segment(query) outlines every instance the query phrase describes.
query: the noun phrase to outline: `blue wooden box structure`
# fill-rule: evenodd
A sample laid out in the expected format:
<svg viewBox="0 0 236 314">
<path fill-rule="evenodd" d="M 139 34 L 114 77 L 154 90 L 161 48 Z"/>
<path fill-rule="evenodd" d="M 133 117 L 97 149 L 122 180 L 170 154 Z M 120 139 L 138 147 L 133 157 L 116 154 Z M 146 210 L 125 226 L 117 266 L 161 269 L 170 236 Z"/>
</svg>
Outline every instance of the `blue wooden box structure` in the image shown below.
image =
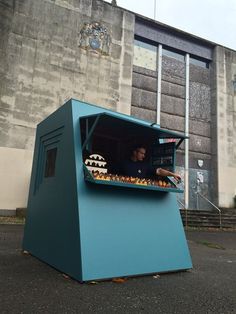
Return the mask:
<svg viewBox="0 0 236 314">
<path fill-rule="evenodd" d="M 128 146 L 136 140 L 141 139 L 150 144 L 161 139 L 174 138 L 179 140 L 174 145 L 179 145 L 184 139 L 183 135 L 162 129 L 157 125 L 129 116 L 76 100 L 71 99 L 37 126 L 36 139 L 25 228 L 23 244 L 23 249 L 28 251 L 33 255 L 64 273 L 80 281 L 87 281 L 99 279 L 183 270 L 193 268 L 177 203 L 176 193 L 183 192 L 177 188 L 164 188 L 153 186 L 145 186 L 114 181 L 96 180 L 86 168 L 84 161 L 84 154 L 91 149 L 107 155 L 108 163 L 117 158 L 117 162 L 123 158 Z"/>
</svg>

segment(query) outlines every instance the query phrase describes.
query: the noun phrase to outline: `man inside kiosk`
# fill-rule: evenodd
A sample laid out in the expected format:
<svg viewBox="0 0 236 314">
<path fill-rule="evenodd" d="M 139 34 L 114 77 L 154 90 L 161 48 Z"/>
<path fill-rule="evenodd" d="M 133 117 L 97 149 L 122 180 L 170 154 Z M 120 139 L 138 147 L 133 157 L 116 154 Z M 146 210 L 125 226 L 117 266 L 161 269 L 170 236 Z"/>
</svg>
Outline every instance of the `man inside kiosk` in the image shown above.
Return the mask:
<svg viewBox="0 0 236 314">
<path fill-rule="evenodd" d="M 141 178 L 141 179 L 148 178 L 152 177 L 156 175 L 162 177 L 170 176 L 173 177 L 179 182 L 181 181 L 181 178 L 179 174 L 170 171 L 162 168 L 156 168 L 152 167 L 149 163 L 144 160 L 146 155 L 146 150 L 145 146 L 140 144 L 141 145 L 136 145 L 133 149 L 131 155 L 129 159 L 122 162 L 120 166 L 120 174 L 127 176 Z"/>
</svg>

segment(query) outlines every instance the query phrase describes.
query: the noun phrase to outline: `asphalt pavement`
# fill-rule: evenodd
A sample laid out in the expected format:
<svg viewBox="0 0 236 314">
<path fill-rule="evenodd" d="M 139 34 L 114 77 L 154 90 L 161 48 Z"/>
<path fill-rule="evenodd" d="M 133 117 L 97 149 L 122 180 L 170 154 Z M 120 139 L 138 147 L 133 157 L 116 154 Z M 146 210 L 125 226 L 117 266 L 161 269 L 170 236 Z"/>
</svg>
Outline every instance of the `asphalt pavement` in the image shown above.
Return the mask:
<svg viewBox="0 0 236 314">
<path fill-rule="evenodd" d="M 236 231 L 187 231 L 186 234 L 194 266 L 192 270 L 174 273 L 129 278 L 122 283 L 107 281 L 91 283 L 81 283 L 69 278 L 53 268 L 30 255 L 22 254 L 21 247 L 23 232 L 23 225 L 2 225 L 0 227 L 0 313 L 84 313 L 164 313 L 168 314 L 177 313 L 181 314 L 202 313 L 208 313 L 221 314 L 236 313 Z"/>
</svg>

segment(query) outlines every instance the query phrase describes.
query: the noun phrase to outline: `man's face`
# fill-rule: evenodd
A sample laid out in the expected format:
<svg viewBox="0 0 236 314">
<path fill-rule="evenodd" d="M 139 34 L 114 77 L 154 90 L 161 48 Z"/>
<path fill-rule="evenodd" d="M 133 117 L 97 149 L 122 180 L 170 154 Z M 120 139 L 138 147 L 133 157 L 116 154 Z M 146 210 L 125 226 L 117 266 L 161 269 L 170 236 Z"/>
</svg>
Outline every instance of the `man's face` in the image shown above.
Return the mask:
<svg viewBox="0 0 236 314">
<path fill-rule="evenodd" d="M 146 149 L 144 148 L 137 148 L 135 151 L 135 153 L 137 161 L 143 161 L 145 157 L 146 151 Z"/>
</svg>

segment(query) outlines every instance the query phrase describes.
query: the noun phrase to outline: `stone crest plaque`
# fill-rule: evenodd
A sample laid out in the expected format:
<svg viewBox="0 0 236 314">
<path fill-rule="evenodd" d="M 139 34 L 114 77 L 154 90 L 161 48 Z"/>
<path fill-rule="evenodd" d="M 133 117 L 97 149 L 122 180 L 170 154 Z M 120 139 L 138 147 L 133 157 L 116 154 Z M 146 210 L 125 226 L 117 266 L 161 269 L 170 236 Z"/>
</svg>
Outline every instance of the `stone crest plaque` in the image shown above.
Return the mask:
<svg viewBox="0 0 236 314">
<path fill-rule="evenodd" d="M 94 22 L 90 23 L 84 23 L 84 24 L 79 34 L 79 47 L 88 50 L 92 50 L 93 52 L 100 53 L 103 55 L 109 55 L 110 45 L 111 41 L 111 37 L 106 27 L 97 22 Z"/>
</svg>

